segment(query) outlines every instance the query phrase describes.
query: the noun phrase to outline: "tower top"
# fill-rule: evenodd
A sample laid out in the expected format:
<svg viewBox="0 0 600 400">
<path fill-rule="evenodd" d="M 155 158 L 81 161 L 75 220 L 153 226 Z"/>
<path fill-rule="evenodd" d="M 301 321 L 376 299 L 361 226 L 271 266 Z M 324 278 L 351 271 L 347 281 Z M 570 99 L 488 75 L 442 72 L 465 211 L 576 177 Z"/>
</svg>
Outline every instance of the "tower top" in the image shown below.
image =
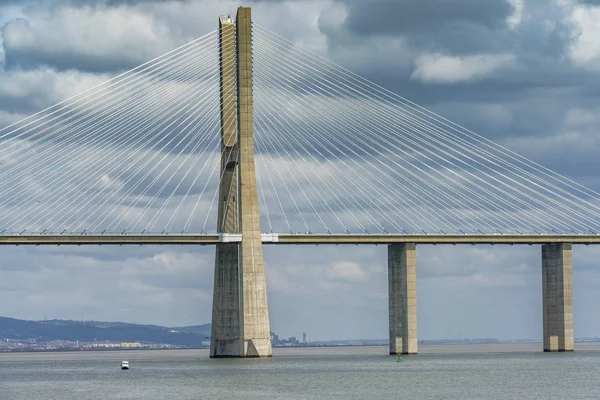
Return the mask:
<svg viewBox="0 0 600 400">
<path fill-rule="evenodd" d="M 234 22 L 232 17 L 230 16 L 220 16 L 219 19 L 222 24 L 232 24 Z"/>
<path fill-rule="evenodd" d="M 251 8 L 249 7 L 239 7 L 237 11 L 237 18 L 251 18 Z"/>
</svg>

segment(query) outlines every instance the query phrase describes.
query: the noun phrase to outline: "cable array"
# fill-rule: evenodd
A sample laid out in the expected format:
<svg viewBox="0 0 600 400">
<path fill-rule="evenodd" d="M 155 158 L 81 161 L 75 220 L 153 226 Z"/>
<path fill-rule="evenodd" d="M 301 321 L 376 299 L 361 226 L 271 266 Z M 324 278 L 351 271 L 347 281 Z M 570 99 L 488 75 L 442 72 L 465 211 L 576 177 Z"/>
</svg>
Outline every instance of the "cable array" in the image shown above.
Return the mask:
<svg viewBox="0 0 600 400">
<path fill-rule="evenodd" d="M 213 193 L 217 191 L 219 178 L 221 116 L 220 111 L 219 32 L 215 31 L 75 96 L 0 130 L 0 232 L 5 233 L 82 234 L 179 233 L 216 231 L 216 218 L 207 218 L 214 201 Z M 223 115 L 224 123 L 235 123 L 235 115 Z M 231 62 L 223 69 L 235 71 L 235 63 Z"/>
<path fill-rule="evenodd" d="M 254 23 L 255 136 L 263 230 L 278 232 L 353 233 L 504 234 L 593 234 L 600 233 L 600 195 L 383 88 Z"/>
<path fill-rule="evenodd" d="M 278 233 L 516 234 L 600 234 L 600 195 L 355 74 L 254 23 L 254 123 L 257 179 L 263 231 Z M 215 31 L 90 89 L 0 130 L 0 234 L 151 234 L 217 233 L 216 214 L 221 160 L 226 154 L 220 143 L 221 125 L 236 124 L 236 111 L 221 116 L 220 102 L 234 100 L 237 93 L 220 93 L 220 68 L 235 72 L 235 62 L 219 59 L 219 31 Z M 231 187 L 230 196 L 238 189 Z"/>
</svg>

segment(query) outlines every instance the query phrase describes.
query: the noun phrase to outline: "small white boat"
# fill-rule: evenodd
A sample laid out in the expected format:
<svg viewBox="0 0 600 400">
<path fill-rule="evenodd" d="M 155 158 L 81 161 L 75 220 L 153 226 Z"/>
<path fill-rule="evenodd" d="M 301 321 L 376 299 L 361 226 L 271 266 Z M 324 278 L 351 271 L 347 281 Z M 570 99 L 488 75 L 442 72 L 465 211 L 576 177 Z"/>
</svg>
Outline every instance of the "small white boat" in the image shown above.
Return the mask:
<svg viewBox="0 0 600 400">
<path fill-rule="evenodd" d="M 122 361 L 121 365 L 121 369 L 123 370 L 127 370 L 131 367 L 129 367 L 129 362 L 127 361 Z"/>
</svg>

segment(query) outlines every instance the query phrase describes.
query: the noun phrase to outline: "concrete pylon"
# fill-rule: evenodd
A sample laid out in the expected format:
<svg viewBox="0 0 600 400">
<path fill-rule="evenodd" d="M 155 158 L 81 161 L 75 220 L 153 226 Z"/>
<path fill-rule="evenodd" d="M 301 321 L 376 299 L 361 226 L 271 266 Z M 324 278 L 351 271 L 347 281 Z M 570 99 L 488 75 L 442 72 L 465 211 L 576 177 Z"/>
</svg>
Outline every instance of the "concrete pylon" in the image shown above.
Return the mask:
<svg viewBox="0 0 600 400">
<path fill-rule="evenodd" d="M 416 276 L 416 244 L 396 244 L 388 246 L 389 325 L 390 354 L 417 354 L 418 350 L 417 333 Z"/>
<path fill-rule="evenodd" d="M 544 352 L 561 352 L 574 350 L 573 313 L 572 286 L 572 244 L 549 244 L 542 246 L 542 284 L 543 306 L 543 326 Z"/>
<path fill-rule="evenodd" d="M 253 86 L 252 63 L 252 32 L 251 9 L 240 7 L 237 14 L 237 66 L 239 163 L 238 167 L 239 185 L 239 216 L 242 239 L 239 252 L 243 293 L 241 301 L 243 313 L 242 329 L 244 344 L 244 357 L 271 357 L 272 353 L 270 329 L 268 314 L 266 285 L 259 211 L 255 169 L 253 135 Z"/>
<path fill-rule="evenodd" d="M 219 210 L 218 229 L 224 233 L 241 233 L 243 242 L 234 244 L 219 244 L 216 251 L 211 342 L 211 357 L 271 357 L 272 352 L 265 277 L 254 157 L 253 134 L 252 59 L 251 8 L 239 7 L 235 25 L 230 18 L 220 18 L 221 81 L 222 155 Z M 236 108 L 237 103 L 237 124 L 229 124 L 230 117 Z M 237 82 L 234 68 L 227 68 L 237 62 Z M 234 104 L 228 100 L 235 97 Z M 237 96 L 228 96 L 235 92 Z"/>
<path fill-rule="evenodd" d="M 237 168 L 238 163 L 236 91 L 235 54 L 235 25 L 231 17 L 220 17 L 219 22 L 220 48 L 221 146 L 222 154 L 219 193 L 217 231 L 224 233 L 239 233 L 239 228 L 237 197 L 238 199 Z M 210 357 L 241 357 L 243 353 L 243 343 L 241 337 L 239 265 L 239 245 L 235 243 L 220 243 L 216 247 L 211 335 Z"/>
</svg>

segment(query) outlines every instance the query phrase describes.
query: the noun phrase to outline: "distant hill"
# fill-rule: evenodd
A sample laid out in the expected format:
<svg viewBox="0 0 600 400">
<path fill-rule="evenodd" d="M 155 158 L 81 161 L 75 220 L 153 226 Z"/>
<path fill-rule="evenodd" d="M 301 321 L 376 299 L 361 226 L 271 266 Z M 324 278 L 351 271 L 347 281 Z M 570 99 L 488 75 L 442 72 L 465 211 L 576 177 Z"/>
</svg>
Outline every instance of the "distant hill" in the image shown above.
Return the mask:
<svg viewBox="0 0 600 400">
<path fill-rule="evenodd" d="M 151 325 L 143 325 L 115 322 L 81 321 L 59 320 L 31 321 L 0 317 L 0 339 L 13 339 L 17 340 L 36 339 L 40 341 L 65 340 L 88 342 L 99 341 L 156 343 L 189 346 L 199 346 L 210 334 L 210 324 L 173 328 Z"/>
</svg>

